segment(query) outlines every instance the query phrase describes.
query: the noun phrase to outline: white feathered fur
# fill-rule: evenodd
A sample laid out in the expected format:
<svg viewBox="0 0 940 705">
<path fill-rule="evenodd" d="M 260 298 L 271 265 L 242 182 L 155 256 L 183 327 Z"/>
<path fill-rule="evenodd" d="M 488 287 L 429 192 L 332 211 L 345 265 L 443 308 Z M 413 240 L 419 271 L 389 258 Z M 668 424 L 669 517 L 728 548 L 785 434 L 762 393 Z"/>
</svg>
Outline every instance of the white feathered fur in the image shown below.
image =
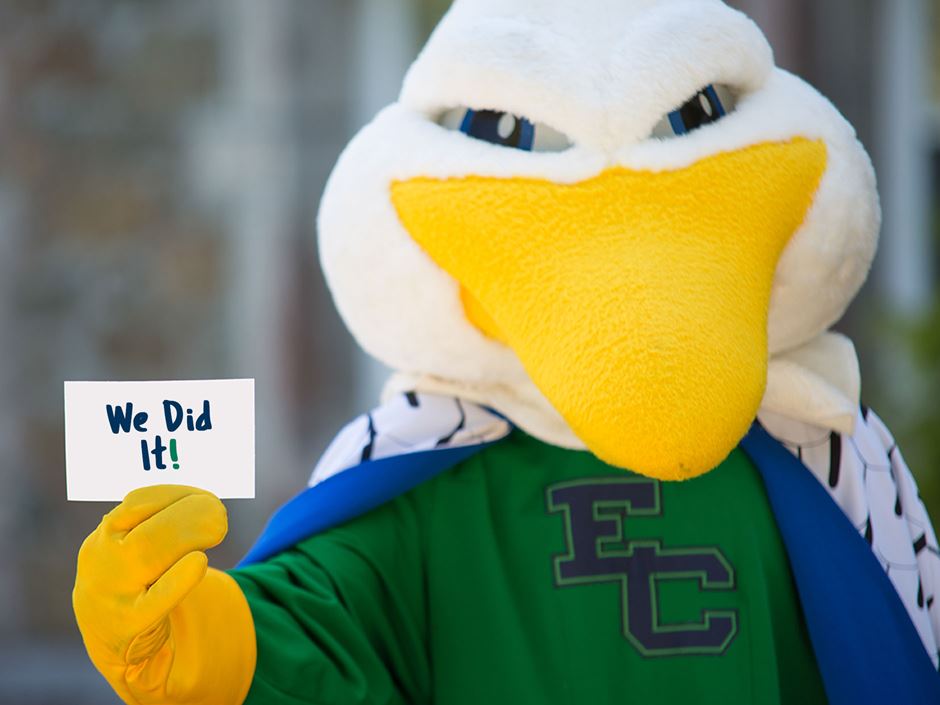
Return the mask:
<svg viewBox="0 0 940 705">
<path fill-rule="evenodd" d="M 780 356 L 810 343 L 838 320 L 866 278 L 876 247 L 881 218 L 872 167 L 851 126 L 826 99 L 799 78 L 774 67 L 771 51 L 759 29 L 742 14 L 712 0 L 458 0 L 409 73 L 399 102 L 386 109 L 354 139 L 339 161 L 326 189 L 319 220 L 321 259 L 339 311 L 364 350 L 411 378 L 436 379 L 437 391 L 483 390 L 472 397 L 495 404 L 534 436 L 562 445 L 581 447 L 579 442 L 533 385 L 512 350 L 483 336 L 464 316 L 457 282 L 433 263 L 402 228 L 390 200 L 390 184 L 415 177 L 535 177 L 566 184 L 587 179 L 612 166 L 652 170 L 677 170 L 712 154 L 798 137 L 825 140 L 830 161 L 811 211 L 783 254 L 774 281 L 769 324 L 770 353 Z M 509 111 L 552 126 L 569 136 L 575 146 L 561 153 L 528 153 L 487 144 L 439 126 L 435 119 L 446 110 L 461 106 Z M 736 110 L 725 119 L 680 138 L 661 140 L 648 137 L 655 123 L 709 83 L 728 84 L 740 97 Z M 819 406 L 792 399 L 792 408 Z M 812 393 L 812 385 L 801 384 L 801 394 Z"/>
</svg>

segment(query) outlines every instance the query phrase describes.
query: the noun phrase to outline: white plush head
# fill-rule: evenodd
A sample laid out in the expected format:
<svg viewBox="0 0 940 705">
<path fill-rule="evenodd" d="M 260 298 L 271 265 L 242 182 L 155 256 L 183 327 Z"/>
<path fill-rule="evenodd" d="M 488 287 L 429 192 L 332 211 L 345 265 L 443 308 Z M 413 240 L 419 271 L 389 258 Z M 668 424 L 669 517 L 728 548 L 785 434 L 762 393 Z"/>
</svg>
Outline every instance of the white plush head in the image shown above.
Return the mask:
<svg viewBox="0 0 940 705">
<path fill-rule="evenodd" d="M 797 347 L 818 335 L 839 319 L 865 279 L 875 250 L 880 220 L 873 170 L 851 127 L 827 100 L 798 78 L 775 67 L 771 50 L 754 22 L 716 0 L 457 0 L 408 74 L 399 102 L 387 108 L 355 138 L 339 161 L 324 196 L 319 225 L 322 261 L 335 301 L 350 330 L 368 352 L 396 370 L 475 384 L 492 384 L 531 392 L 531 382 L 513 350 L 481 333 L 466 317 L 457 281 L 431 260 L 403 227 L 390 198 L 391 183 L 419 177 L 448 178 L 469 176 L 540 179 L 566 184 L 585 181 L 612 167 L 658 172 L 685 168 L 707 157 L 762 143 L 805 138 L 825 143 L 828 165 L 809 213 L 780 258 L 772 288 L 768 330 L 771 355 Z M 537 153 L 498 148 L 437 124 L 442 113 L 460 107 L 511 112 L 550 126 L 568 137 L 572 146 L 564 151 Z M 667 141 L 650 136 L 655 125 L 708 84 L 727 86 L 737 97 L 736 109 L 721 121 Z"/>
</svg>

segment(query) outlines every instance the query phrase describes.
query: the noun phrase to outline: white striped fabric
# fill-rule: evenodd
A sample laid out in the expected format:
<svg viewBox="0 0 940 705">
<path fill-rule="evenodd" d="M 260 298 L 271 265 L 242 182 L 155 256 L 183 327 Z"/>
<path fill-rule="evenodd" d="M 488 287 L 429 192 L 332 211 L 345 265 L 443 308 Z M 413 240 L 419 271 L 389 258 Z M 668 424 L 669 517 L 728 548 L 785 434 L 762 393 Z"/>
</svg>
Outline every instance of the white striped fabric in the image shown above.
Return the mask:
<svg viewBox="0 0 940 705">
<path fill-rule="evenodd" d="M 865 539 L 893 583 L 934 663 L 938 665 L 938 644 L 940 637 L 940 552 L 935 534 L 913 477 L 888 429 L 874 412 L 864 408 L 859 414 L 852 434 L 839 434 L 770 413 L 761 414 L 760 419 L 769 433 L 782 443 L 810 469 Z"/>
</svg>

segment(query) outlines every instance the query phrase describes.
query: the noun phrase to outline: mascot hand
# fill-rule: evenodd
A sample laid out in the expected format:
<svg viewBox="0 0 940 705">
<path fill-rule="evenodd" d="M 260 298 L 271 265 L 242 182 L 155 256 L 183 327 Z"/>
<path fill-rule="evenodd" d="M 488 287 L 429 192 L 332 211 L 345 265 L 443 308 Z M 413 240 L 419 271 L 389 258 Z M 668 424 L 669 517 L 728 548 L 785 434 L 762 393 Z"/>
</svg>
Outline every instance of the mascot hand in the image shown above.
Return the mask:
<svg viewBox="0 0 940 705">
<path fill-rule="evenodd" d="M 79 553 L 73 603 L 77 622 L 92 661 L 126 703 L 137 705 L 160 703 L 195 705 L 241 705 L 246 695 L 253 676 L 256 652 L 253 622 L 244 596 L 230 575 L 207 568 L 205 550 L 220 544 L 227 531 L 226 509 L 214 495 L 197 489 L 174 486 L 161 486 L 136 490 L 102 520 L 99 526 L 85 541 Z"/>
</svg>

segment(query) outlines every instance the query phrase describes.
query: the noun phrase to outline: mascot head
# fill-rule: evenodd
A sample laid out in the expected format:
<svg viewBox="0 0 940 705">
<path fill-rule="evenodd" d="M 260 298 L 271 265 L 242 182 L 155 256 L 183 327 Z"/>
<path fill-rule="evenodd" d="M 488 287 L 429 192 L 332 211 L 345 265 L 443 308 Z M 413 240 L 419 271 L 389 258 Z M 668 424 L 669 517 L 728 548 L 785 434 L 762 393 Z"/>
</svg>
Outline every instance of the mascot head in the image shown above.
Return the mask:
<svg viewBox="0 0 940 705">
<path fill-rule="evenodd" d="M 490 402 L 524 430 L 558 445 L 586 448 L 610 464 L 664 480 L 689 479 L 716 467 L 746 434 L 765 398 L 775 359 L 812 345 L 842 314 L 864 281 L 874 254 L 880 217 L 872 167 L 852 128 L 828 101 L 797 77 L 775 67 L 771 49 L 753 21 L 715 0 L 457 0 L 410 71 L 398 102 L 384 110 L 350 145 L 331 176 L 320 214 L 320 254 L 335 301 L 350 330 L 369 353 L 400 372 Z"/>
</svg>

